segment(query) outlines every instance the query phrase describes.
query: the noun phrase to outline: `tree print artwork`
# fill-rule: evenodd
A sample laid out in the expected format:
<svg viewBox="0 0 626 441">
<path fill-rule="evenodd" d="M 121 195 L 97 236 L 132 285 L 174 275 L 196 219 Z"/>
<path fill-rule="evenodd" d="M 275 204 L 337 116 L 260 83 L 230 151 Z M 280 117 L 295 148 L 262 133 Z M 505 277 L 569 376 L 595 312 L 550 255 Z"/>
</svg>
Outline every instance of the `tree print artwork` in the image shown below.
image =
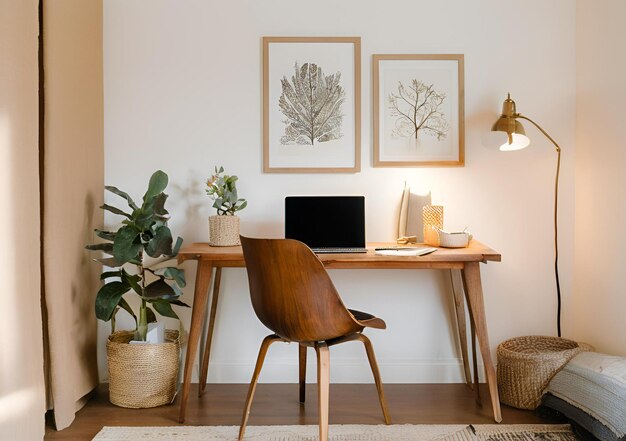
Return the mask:
<svg viewBox="0 0 626 441">
<path fill-rule="evenodd" d="M 290 80 L 285 76 L 281 79 L 282 93 L 279 99 L 279 108 L 284 117 L 282 121 L 285 125 L 284 133 L 280 141 L 282 145 L 312 145 L 338 139 L 343 136 L 341 131 L 343 119 L 342 106 L 345 100 L 345 92 L 341 84 L 341 72 L 326 76 L 320 66 L 313 63 L 305 63 L 300 67 L 296 61 L 293 75 Z"/>
<path fill-rule="evenodd" d="M 449 128 L 449 124 L 440 108 L 446 97 L 445 93 L 437 92 L 432 84 L 428 86 L 417 79 L 412 79 L 408 88 L 400 81 L 398 82 L 397 91 L 389 94 L 387 101 L 391 116 L 395 118 L 395 125 L 391 133 L 393 137 L 404 138 L 411 138 L 418 140 L 421 133 L 436 137 L 438 141 L 445 139 Z"/>
</svg>

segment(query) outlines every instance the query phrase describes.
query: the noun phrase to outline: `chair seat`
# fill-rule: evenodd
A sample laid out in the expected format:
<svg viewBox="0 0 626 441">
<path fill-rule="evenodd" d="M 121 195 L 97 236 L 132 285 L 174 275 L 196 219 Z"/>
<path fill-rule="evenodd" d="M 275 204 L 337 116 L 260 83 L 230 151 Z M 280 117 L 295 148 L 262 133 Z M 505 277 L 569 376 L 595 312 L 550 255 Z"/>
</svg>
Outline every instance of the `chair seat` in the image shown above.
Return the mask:
<svg viewBox="0 0 626 441">
<path fill-rule="evenodd" d="M 351 309 L 347 309 L 361 325 L 365 327 L 369 327 L 379 329 L 386 329 L 386 324 L 383 319 L 378 318 L 371 314 L 364 312 Z"/>
</svg>

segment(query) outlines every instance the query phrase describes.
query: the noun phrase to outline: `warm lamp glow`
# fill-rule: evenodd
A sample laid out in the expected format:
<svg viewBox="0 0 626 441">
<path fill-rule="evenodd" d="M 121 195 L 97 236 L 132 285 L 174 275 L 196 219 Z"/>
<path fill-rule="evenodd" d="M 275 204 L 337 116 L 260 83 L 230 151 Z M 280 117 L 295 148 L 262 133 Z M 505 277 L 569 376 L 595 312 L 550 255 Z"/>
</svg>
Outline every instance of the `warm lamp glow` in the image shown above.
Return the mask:
<svg viewBox="0 0 626 441">
<path fill-rule="evenodd" d="M 521 134 L 513 133 L 511 136 L 511 142 L 508 141 L 500 145 L 499 150 L 502 151 L 511 151 L 520 150 L 529 146 L 530 142 L 529 138 L 526 136 Z"/>
<path fill-rule="evenodd" d="M 508 151 L 513 151 L 522 149 L 529 146 L 530 140 L 527 136 L 517 133 L 513 133 L 509 136 L 505 131 L 491 131 L 489 132 L 485 132 L 482 137 L 482 142 L 485 147 L 491 150 Z"/>
</svg>

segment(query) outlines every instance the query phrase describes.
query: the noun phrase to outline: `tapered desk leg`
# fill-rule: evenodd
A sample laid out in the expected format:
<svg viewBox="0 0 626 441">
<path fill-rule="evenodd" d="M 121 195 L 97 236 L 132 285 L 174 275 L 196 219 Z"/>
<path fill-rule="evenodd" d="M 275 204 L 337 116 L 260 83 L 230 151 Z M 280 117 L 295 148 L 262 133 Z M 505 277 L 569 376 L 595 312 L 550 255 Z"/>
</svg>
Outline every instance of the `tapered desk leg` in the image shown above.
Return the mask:
<svg viewBox="0 0 626 441">
<path fill-rule="evenodd" d="M 212 261 L 198 260 L 191 321 L 187 350 L 184 369 L 184 374 L 179 416 L 179 422 L 183 423 L 185 419 L 185 415 L 191 380 L 191 377 L 201 331 L 204 312 L 205 311 L 208 298 L 208 292 L 211 280 L 212 270 Z"/>
<path fill-rule="evenodd" d="M 472 351 L 472 364 L 474 381 L 473 382 L 475 386 L 474 388 L 475 398 L 477 404 L 482 405 L 480 394 L 479 379 L 479 374 L 477 360 L 477 356 L 476 333 L 474 320 L 471 307 L 471 304 L 467 303 L 468 308 L 470 321 L 470 331 Z M 461 275 L 464 292 L 467 293 L 466 279 L 463 272 L 465 271 L 461 270 Z"/>
<path fill-rule="evenodd" d="M 215 325 L 221 279 L 222 267 L 216 267 L 215 276 L 212 293 L 210 310 L 209 311 L 209 318 L 208 329 L 206 337 L 206 346 L 202 355 L 200 382 L 198 390 L 198 396 L 201 397 L 206 387 L 206 386 L 212 341 Z"/>
<path fill-rule="evenodd" d="M 465 304 L 462 281 L 462 278 L 460 270 L 450 270 L 450 271 L 455 307 L 455 312 L 460 342 L 461 354 L 463 363 L 465 379 L 467 385 L 472 387 L 472 379 L 469 364 L 467 338 L 467 326 L 465 314 Z"/>
<path fill-rule="evenodd" d="M 482 356 L 490 394 L 495 422 L 501 422 L 502 419 L 498 393 L 496 373 L 494 365 L 491 356 L 484 305 L 483 295 L 480 274 L 479 262 L 468 262 L 464 264 L 463 276 L 465 283 L 467 300 L 470 307 L 470 312 L 474 322 L 476 333 Z"/>
</svg>

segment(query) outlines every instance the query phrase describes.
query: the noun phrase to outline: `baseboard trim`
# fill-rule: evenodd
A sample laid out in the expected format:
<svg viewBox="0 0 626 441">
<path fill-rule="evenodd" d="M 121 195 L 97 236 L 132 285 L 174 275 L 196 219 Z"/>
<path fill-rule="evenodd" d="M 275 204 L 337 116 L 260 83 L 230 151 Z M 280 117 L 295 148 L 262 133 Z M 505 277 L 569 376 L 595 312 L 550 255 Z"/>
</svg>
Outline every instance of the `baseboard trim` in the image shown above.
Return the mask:
<svg viewBox="0 0 626 441">
<path fill-rule="evenodd" d="M 465 383 L 462 361 L 458 359 L 442 360 L 387 360 L 378 363 L 384 383 Z M 373 379 L 369 365 L 366 359 L 337 359 L 331 361 L 331 383 L 372 383 Z M 207 382 L 214 383 L 248 383 L 254 368 L 254 361 L 220 361 L 211 363 Z M 298 366 L 296 361 L 284 360 L 266 360 L 259 381 L 263 383 L 298 383 Z M 316 382 L 316 369 L 315 360 L 309 359 L 307 365 L 307 382 Z M 192 382 L 198 382 L 198 366 L 196 365 L 192 373 Z M 479 365 L 479 379 L 484 382 L 483 367 Z"/>
</svg>

